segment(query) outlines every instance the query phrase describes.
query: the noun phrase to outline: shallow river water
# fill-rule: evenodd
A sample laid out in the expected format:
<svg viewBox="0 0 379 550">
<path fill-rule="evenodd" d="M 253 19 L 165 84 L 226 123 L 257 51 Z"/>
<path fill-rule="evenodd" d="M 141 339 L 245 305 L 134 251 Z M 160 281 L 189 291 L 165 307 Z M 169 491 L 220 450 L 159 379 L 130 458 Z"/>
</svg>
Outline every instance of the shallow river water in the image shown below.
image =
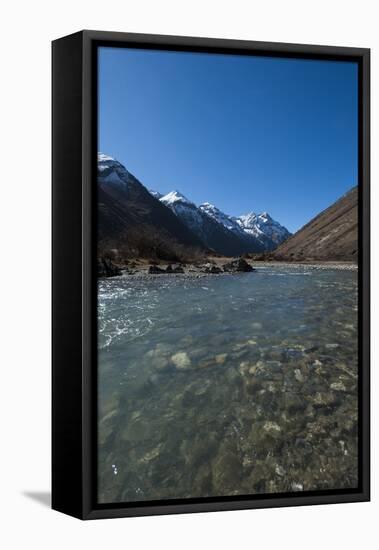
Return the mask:
<svg viewBox="0 0 379 550">
<path fill-rule="evenodd" d="M 166 275 L 147 277 L 129 276 L 99 280 L 98 305 L 99 326 L 98 379 L 98 499 L 100 503 L 302 491 L 357 487 L 357 271 L 336 266 L 275 265 L 258 267 L 256 272 L 237 275 L 213 275 L 200 278 Z"/>
</svg>

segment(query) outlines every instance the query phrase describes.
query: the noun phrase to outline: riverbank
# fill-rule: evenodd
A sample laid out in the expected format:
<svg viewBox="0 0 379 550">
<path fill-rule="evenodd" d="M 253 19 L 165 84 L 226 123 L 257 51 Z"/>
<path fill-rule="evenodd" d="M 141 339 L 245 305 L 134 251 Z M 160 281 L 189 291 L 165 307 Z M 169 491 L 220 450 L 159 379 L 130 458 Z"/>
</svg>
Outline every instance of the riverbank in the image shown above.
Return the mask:
<svg viewBox="0 0 379 550">
<path fill-rule="evenodd" d="M 289 269 L 304 266 L 320 269 L 334 269 L 352 271 L 356 271 L 358 268 L 357 264 L 349 262 L 333 261 L 306 261 L 296 262 L 274 261 L 255 261 L 249 258 L 234 258 L 215 256 L 209 256 L 203 261 L 191 263 L 155 262 L 138 258 L 127 261 L 124 265 L 116 264 L 109 260 L 100 259 L 103 264 L 102 269 L 98 273 L 99 278 L 117 276 L 152 277 L 166 275 L 174 277 L 206 277 L 212 275 L 223 275 L 237 273 L 244 273 L 256 271 L 262 268 L 287 266 Z"/>
<path fill-rule="evenodd" d="M 131 260 L 122 265 L 114 263 L 109 259 L 100 258 L 98 262 L 98 274 L 99 278 L 103 277 L 126 276 L 157 276 L 168 275 L 172 276 L 181 275 L 197 277 L 202 276 L 241 273 L 246 273 L 255 271 L 252 262 L 240 257 L 235 258 L 221 257 L 208 257 L 203 260 L 192 263 L 153 262 L 143 259 L 139 259 Z"/>
</svg>

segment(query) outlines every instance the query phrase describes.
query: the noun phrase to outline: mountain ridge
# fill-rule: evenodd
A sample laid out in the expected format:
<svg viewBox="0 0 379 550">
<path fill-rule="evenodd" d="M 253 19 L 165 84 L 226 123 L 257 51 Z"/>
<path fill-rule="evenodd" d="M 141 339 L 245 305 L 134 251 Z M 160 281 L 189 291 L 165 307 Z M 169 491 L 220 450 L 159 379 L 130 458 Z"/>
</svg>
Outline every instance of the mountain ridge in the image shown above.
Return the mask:
<svg viewBox="0 0 379 550">
<path fill-rule="evenodd" d="M 117 250 L 119 254 L 126 256 L 148 256 L 174 260 L 187 252 L 194 253 L 206 253 L 206 249 L 203 243 L 165 206 L 148 191 L 143 184 L 120 163 L 110 156 L 98 153 L 98 237 L 99 251 L 107 255 L 113 250 Z"/>
<path fill-rule="evenodd" d="M 277 248 L 271 255 L 273 259 L 294 261 L 298 260 L 337 261 L 358 261 L 358 189 L 356 185 L 332 204 L 313 218 L 291 237 Z"/>
<path fill-rule="evenodd" d="M 233 256 L 240 255 L 247 252 L 263 252 L 263 247 L 254 239 L 249 239 L 243 238 L 229 230 L 198 207 L 181 193 L 177 191 L 173 191 L 160 198 L 160 201 L 173 211 L 178 218 L 182 220 L 185 225 L 210 249 L 220 254 L 228 256 Z"/>
<path fill-rule="evenodd" d="M 261 253 L 271 250 L 291 234 L 265 212 L 261 214 L 251 213 L 237 217 L 229 216 L 207 201 L 198 206 L 176 189 L 164 195 L 152 189 L 148 189 L 116 159 L 99 151 L 98 156 L 99 240 L 104 249 L 130 249 L 128 253 L 132 254 L 135 250 L 146 253 L 152 250 L 156 253 L 165 255 L 164 248 L 187 247 L 209 254 L 214 253 L 230 257 L 250 253 Z M 156 241 L 161 241 L 159 247 Z"/>
<path fill-rule="evenodd" d="M 228 215 L 211 203 L 207 202 L 201 203 L 198 207 L 178 190 L 174 190 L 159 198 L 160 200 L 187 223 L 191 230 L 197 232 L 199 237 L 201 237 L 201 230 L 196 227 L 195 216 L 195 209 L 205 214 L 239 238 L 241 245 L 239 248 L 245 252 L 269 251 L 274 249 L 291 235 L 287 229 L 276 221 L 266 212 L 259 214 L 252 213 L 235 217 Z M 203 236 L 208 246 L 213 247 L 212 242 L 207 242 L 207 238 Z M 197 214 L 198 220 L 198 225 L 201 225 L 201 215 Z M 192 216 L 188 215 L 190 210 L 192 210 Z M 153 191 L 154 196 L 159 192 Z M 239 250 L 235 253 L 240 253 Z"/>
</svg>

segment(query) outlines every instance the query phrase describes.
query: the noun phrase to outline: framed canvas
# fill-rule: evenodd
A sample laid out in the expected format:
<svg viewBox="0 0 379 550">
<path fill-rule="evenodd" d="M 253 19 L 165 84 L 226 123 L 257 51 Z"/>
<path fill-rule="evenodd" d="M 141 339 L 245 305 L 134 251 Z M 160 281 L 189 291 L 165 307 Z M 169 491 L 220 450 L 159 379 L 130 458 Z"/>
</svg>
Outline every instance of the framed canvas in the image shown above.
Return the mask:
<svg viewBox="0 0 379 550">
<path fill-rule="evenodd" d="M 369 500 L 370 459 L 369 454 L 369 122 L 369 49 L 85 31 L 53 41 L 53 267 L 52 508 L 83 519 L 365 501 Z"/>
</svg>

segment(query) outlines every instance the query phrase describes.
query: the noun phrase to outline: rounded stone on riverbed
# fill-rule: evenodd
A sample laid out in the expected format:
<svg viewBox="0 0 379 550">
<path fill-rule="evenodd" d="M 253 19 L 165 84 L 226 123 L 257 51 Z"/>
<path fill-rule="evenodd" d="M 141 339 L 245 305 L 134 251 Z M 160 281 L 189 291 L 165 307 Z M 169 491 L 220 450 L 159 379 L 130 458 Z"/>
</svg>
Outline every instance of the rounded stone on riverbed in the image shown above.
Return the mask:
<svg viewBox="0 0 379 550">
<path fill-rule="evenodd" d="M 266 421 L 263 425 L 263 429 L 270 435 L 274 437 L 276 437 L 280 434 L 281 430 L 280 426 L 275 422 L 270 421 Z"/>
<path fill-rule="evenodd" d="M 173 350 L 173 346 L 163 343 L 159 343 L 157 344 L 156 344 L 155 348 L 150 350 L 146 352 L 145 356 L 149 358 L 160 357 L 168 357 Z"/>
<path fill-rule="evenodd" d="M 159 357 L 155 357 L 153 360 L 153 366 L 159 370 L 165 369 L 168 365 L 168 361 L 165 357 L 161 356 Z"/>
<path fill-rule="evenodd" d="M 213 462 L 212 466 L 213 478 L 216 487 L 225 488 L 235 488 L 240 480 L 241 464 L 237 455 L 230 451 L 225 451 L 222 446 L 220 453 Z"/>
<path fill-rule="evenodd" d="M 275 467 L 275 472 L 278 476 L 282 477 L 286 475 L 286 473 L 283 467 L 277 464 Z"/>
<path fill-rule="evenodd" d="M 216 362 L 214 357 L 213 357 L 202 360 L 196 365 L 200 368 L 206 368 L 215 366 Z"/>
<path fill-rule="evenodd" d="M 346 390 L 346 388 L 342 381 L 338 381 L 331 384 L 330 387 L 332 390 L 345 392 Z"/>
<path fill-rule="evenodd" d="M 251 368 L 250 363 L 247 361 L 242 361 L 239 366 L 238 369 L 239 373 L 243 376 L 244 376 L 248 373 L 250 368 Z"/>
<path fill-rule="evenodd" d="M 187 353 L 188 352 L 178 352 L 171 357 L 171 360 L 177 369 L 181 369 L 185 370 L 186 369 L 191 368 L 191 361 Z"/>
<path fill-rule="evenodd" d="M 314 397 L 312 402 L 316 405 L 321 406 L 328 406 L 336 403 L 336 395 L 331 392 L 317 392 Z"/>
<path fill-rule="evenodd" d="M 294 374 L 295 374 L 295 378 L 299 383 L 303 383 L 304 381 L 304 376 L 302 374 L 300 369 L 295 369 Z"/>
</svg>

